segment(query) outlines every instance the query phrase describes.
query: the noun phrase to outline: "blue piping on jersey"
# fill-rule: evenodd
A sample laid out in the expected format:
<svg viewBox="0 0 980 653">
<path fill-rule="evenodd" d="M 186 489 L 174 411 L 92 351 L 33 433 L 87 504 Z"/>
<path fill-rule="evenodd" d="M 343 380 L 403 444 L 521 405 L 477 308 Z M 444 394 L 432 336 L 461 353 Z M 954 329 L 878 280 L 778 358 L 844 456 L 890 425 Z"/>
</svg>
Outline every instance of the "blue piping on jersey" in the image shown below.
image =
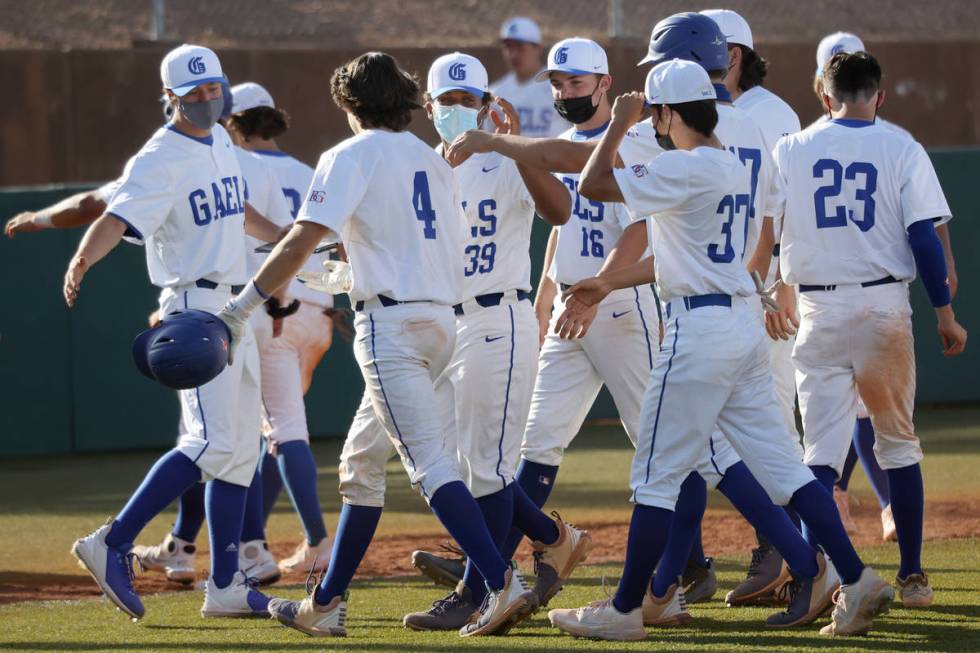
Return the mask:
<svg viewBox="0 0 980 653">
<path fill-rule="evenodd" d="M 732 103 L 733 101 L 730 93 L 727 88 L 724 84 L 716 83 L 712 83 L 714 88 L 717 96 L 717 101 L 721 102 Z"/>
<path fill-rule="evenodd" d="M 509 402 L 509 397 L 512 380 L 512 374 L 514 363 L 515 339 L 515 326 L 513 310 L 513 305 L 508 305 L 511 329 L 510 340 L 510 356 L 508 374 L 500 437 L 498 441 L 498 461 L 496 467 L 496 472 L 502 483 L 502 488 L 506 488 L 507 484 L 507 480 L 500 472 L 500 467 L 502 463 L 503 454 L 502 447 L 505 435 Z"/>
<path fill-rule="evenodd" d="M 376 375 L 381 393 L 387 409 L 390 416 L 398 438 L 403 447 L 408 458 L 414 470 L 418 469 L 413 457 L 404 441 L 385 391 L 383 385 L 377 359 L 375 344 L 375 324 L 373 318 L 373 314 L 369 314 L 371 326 L 371 352 Z M 424 488 L 420 481 L 419 485 L 421 493 L 426 500 L 430 499 Z"/>
<path fill-rule="evenodd" d="M 829 122 L 851 128 L 862 128 L 871 126 L 875 124 L 873 120 L 871 121 L 854 119 L 838 118 L 833 118 Z"/>
<path fill-rule="evenodd" d="M 573 139 L 589 139 L 603 133 L 608 127 L 610 123 L 608 120 L 607 122 L 600 126 L 589 130 L 576 130 L 573 135 Z"/>
<path fill-rule="evenodd" d="M 652 351 L 652 347 L 650 341 L 650 335 L 643 312 L 640 301 L 639 288 L 634 286 L 635 300 L 636 306 L 640 317 L 643 328 L 648 351 L 648 361 L 650 369 L 653 370 Z"/>
<path fill-rule="evenodd" d="M 142 241 L 144 238 L 141 232 L 127 220 L 121 216 L 115 213 L 107 213 L 106 215 L 113 217 L 125 224 L 127 228 L 123 236 L 134 237 Z"/>
<path fill-rule="evenodd" d="M 209 135 L 205 137 L 196 137 L 177 130 L 172 123 L 166 123 L 165 128 L 175 133 L 204 145 L 210 146 L 213 145 L 213 136 Z"/>
<path fill-rule="evenodd" d="M 291 156 L 287 153 L 279 150 L 253 150 L 253 153 L 266 156 L 287 157 Z"/>
<path fill-rule="evenodd" d="M 653 427 L 653 432 L 651 436 L 650 450 L 646 464 L 646 471 L 644 485 L 649 484 L 650 472 L 650 468 L 654 451 L 656 435 L 666 386 L 667 378 L 671 369 L 673 360 L 676 353 L 676 349 L 679 332 L 679 318 L 674 322 L 675 336 L 672 345 L 672 352 L 668 360 L 668 364 L 661 382 L 661 388 L 658 400 L 657 411 Z M 635 504 L 638 488 L 634 491 L 632 499 Z"/>
</svg>

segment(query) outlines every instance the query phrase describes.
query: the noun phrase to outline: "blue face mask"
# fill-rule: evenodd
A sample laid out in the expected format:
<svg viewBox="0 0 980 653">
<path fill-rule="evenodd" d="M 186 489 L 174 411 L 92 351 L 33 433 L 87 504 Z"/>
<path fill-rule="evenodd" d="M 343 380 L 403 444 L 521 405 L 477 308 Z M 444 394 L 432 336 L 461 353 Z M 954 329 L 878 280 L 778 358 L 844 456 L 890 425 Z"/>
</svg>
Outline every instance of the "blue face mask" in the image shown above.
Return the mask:
<svg viewBox="0 0 980 653">
<path fill-rule="evenodd" d="M 441 138 L 447 143 L 451 143 L 461 134 L 467 131 L 477 129 L 478 123 L 479 110 L 465 107 L 457 104 L 446 106 L 435 103 L 433 107 L 433 123 Z"/>
</svg>

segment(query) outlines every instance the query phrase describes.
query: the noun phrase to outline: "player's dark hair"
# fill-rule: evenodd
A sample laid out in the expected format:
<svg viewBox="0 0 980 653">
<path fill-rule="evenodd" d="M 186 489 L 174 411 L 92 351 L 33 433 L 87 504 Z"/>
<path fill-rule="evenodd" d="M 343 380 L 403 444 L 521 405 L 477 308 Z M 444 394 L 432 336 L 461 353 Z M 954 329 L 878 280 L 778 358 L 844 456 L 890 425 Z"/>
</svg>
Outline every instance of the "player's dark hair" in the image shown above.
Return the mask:
<svg viewBox="0 0 980 653">
<path fill-rule="evenodd" d="M 403 131 L 412 120 L 411 110 L 422 108 L 418 102 L 420 89 L 418 79 L 401 68 L 392 56 L 381 52 L 369 52 L 355 58 L 335 70 L 330 80 L 331 94 L 338 107 L 353 113 L 364 127 L 386 128 L 395 131 Z"/>
<path fill-rule="evenodd" d="M 706 137 L 711 136 L 718 122 L 718 115 L 715 100 L 700 100 L 668 105 L 674 111 L 678 113 L 686 125 Z"/>
<path fill-rule="evenodd" d="M 869 99 L 875 93 L 879 90 L 882 76 L 881 66 L 871 54 L 862 51 L 853 53 L 837 53 L 825 65 L 823 71 L 823 79 L 824 93 L 833 97 L 840 102 L 851 102 Z"/>
<path fill-rule="evenodd" d="M 227 121 L 246 139 L 256 136 L 264 140 L 270 140 L 278 137 L 287 131 L 289 127 L 289 115 L 282 109 L 264 106 L 258 106 L 231 115 Z"/>
<path fill-rule="evenodd" d="M 754 87 L 763 85 L 764 80 L 767 74 L 769 65 L 768 61 L 762 57 L 752 49 L 741 44 L 737 44 L 733 46 L 739 49 L 741 53 L 741 73 L 739 81 L 739 89 L 744 92 Z"/>
</svg>

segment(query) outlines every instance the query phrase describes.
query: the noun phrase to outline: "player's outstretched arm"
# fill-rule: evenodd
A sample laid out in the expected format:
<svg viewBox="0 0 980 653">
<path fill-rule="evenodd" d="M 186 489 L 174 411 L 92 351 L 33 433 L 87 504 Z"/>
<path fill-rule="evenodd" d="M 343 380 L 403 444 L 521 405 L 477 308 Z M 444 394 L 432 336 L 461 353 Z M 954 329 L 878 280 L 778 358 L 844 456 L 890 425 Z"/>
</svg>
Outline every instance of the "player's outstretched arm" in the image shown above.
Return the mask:
<svg viewBox="0 0 980 653">
<path fill-rule="evenodd" d="M 767 278 L 772 258 L 776 240 L 774 230 L 774 219 L 770 216 L 765 216 L 762 225 L 757 245 L 747 265 L 747 269 L 750 274 L 757 273 L 763 280 Z"/>
<path fill-rule="evenodd" d="M 596 145 L 595 141 L 587 142 L 575 142 L 564 139 L 536 139 L 510 134 L 492 134 L 478 130 L 471 130 L 461 135 L 450 145 L 447 155 L 452 157 L 460 153 L 468 153 L 497 152 L 523 165 L 552 172 L 577 173 L 581 171 Z"/>
<path fill-rule="evenodd" d="M 534 309 L 539 325 L 539 346 L 543 343 L 546 336 L 552 313 L 554 301 L 558 293 L 558 288 L 556 284 L 548 275 L 556 249 L 558 232 L 557 228 L 553 228 L 550 233 L 546 247 L 542 271 L 535 296 Z"/>
<path fill-rule="evenodd" d="M 954 356 L 960 354 L 964 350 L 967 338 L 967 331 L 956 321 L 951 302 L 951 294 L 947 274 L 945 254 L 932 220 L 920 220 L 910 225 L 907 230 L 908 239 L 915 261 L 917 269 L 931 303 L 936 310 L 939 333 L 945 356 Z"/>
<path fill-rule="evenodd" d="M 5 225 L 4 232 L 8 238 L 13 238 L 20 233 L 27 233 L 50 229 L 63 229 L 89 225 L 99 218 L 106 208 L 106 204 L 95 190 L 78 193 L 66 198 L 53 205 L 40 210 L 23 212 L 10 219 Z"/>
<path fill-rule="evenodd" d="M 327 227 L 305 220 L 295 223 L 266 259 L 259 271 L 242 292 L 230 300 L 218 315 L 228 326 L 231 334 L 231 343 L 229 362 L 233 361 L 234 352 L 244 330 L 246 322 L 253 311 L 293 278 L 328 231 Z"/>
<path fill-rule="evenodd" d="M 70 261 L 65 276 L 63 290 L 64 297 L 69 308 L 74 306 L 78 296 L 82 280 L 88 270 L 98 262 L 119 243 L 127 228 L 125 223 L 111 215 L 106 214 L 94 222 L 86 232 L 75 254 Z"/>
<path fill-rule="evenodd" d="M 641 119 L 645 105 L 644 95 L 635 91 L 617 97 L 612 110 L 612 118 L 609 126 L 583 169 L 579 184 L 579 193 L 590 199 L 602 201 L 623 202 L 624 198 L 612 171 L 616 165 L 619 147 L 628 130 Z"/>
<path fill-rule="evenodd" d="M 575 284 L 563 293 L 563 299 L 573 297 L 578 301 L 588 306 L 598 305 L 613 290 L 632 287 L 655 282 L 654 263 L 654 257 L 650 256 L 628 266 L 601 272 L 598 276 L 583 280 Z"/>
<path fill-rule="evenodd" d="M 245 207 L 245 230 L 247 234 L 265 242 L 276 242 L 285 236 L 290 229 L 292 225 L 285 227 L 280 227 L 259 212 L 246 202 Z"/>
</svg>

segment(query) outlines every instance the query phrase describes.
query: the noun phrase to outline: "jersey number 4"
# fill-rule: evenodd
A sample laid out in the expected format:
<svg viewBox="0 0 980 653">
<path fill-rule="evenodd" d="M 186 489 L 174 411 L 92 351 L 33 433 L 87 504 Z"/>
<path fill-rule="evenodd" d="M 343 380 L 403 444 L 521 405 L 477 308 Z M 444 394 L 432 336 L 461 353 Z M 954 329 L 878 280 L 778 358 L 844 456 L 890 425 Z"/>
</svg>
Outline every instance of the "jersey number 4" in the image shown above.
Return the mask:
<svg viewBox="0 0 980 653">
<path fill-rule="evenodd" d="M 434 224 L 436 220 L 436 214 L 432 207 L 428 180 L 425 171 L 416 171 L 414 177 L 414 186 L 412 202 L 418 220 L 424 223 L 423 234 L 425 239 L 436 239 L 436 230 Z"/>
<path fill-rule="evenodd" d="M 814 203 L 817 229 L 845 227 L 849 219 L 864 233 L 874 226 L 875 218 L 875 201 L 873 197 L 877 186 L 877 169 L 869 162 L 852 162 L 845 169 L 839 161 L 831 159 L 820 159 L 813 165 L 813 178 L 824 180 L 830 172 L 830 183 L 820 187 L 814 192 Z M 842 193 L 844 180 L 857 182 L 858 175 L 863 175 L 863 186 L 855 185 L 854 199 L 863 203 L 863 216 L 859 219 L 855 219 L 855 210 L 849 206 L 851 202 L 845 198 L 845 205 L 838 204 L 832 208 L 832 214 L 827 211 L 827 199 L 839 197 Z"/>
</svg>

